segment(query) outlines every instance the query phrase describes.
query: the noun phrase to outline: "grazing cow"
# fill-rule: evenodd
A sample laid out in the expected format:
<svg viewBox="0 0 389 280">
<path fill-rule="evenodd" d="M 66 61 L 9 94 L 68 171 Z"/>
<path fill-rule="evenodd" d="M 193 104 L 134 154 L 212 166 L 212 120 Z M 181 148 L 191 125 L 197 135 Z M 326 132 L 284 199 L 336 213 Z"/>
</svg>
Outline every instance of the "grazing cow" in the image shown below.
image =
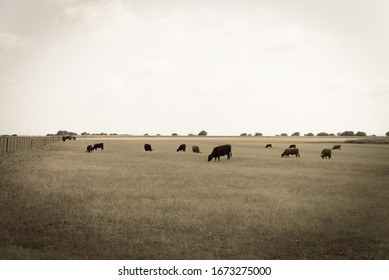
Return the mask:
<svg viewBox="0 0 389 280">
<path fill-rule="evenodd" d="M 181 151 L 185 152 L 186 148 L 186 145 L 184 144 L 182 144 L 178 147 L 177 152 Z"/>
<path fill-rule="evenodd" d="M 268 144 L 264 147 L 267 148 L 272 148 L 272 144 Z"/>
<path fill-rule="evenodd" d="M 288 147 L 290 148 L 296 148 L 296 146 L 297 145 L 293 144 Z"/>
<path fill-rule="evenodd" d="M 94 144 L 93 149 L 96 150 L 99 148 L 102 150 L 104 150 L 104 144 L 102 143 L 96 143 L 98 144 Z"/>
<path fill-rule="evenodd" d="M 192 146 L 192 149 L 193 153 L 201 153 L 199 147 L 197 146 Z"/>
<path fill-rule="evenodd" d="M 299 153 L 299 149 L 295 148 L 288 148 L 286 149 L 285 149 L 283 153 L 282 152 L 281 157 L 289 157 L 289 155 L 294 155 L 297 157 L 295 158 L 300 157 Z"/>
<path fill-rule="evenodd" d="M 341 145 L 334 145 L 332 149 L 333 150 L 337 150 L 335 149 L 341 150 Z"/>
<path fill-rule="evenodd" d="M 86 152 L 88 152 L 89 153 L 93 151 L 93 146 L 92 145 L 88 145 L 87 148 Z"/>
<path fill-rule="evenodd" d="M 149 144 L 145 144 L 144 147 L 145 151 L 153 151 L 151 145 Z"/>
<path fill-rule="evenodd" d="M 218 146 L 214 148 L 212 152 L 208 157 L 208 161 L 210 161 L 214 158 L 219 160 L 220 162 L 220 156 L 224 156 L 227 155 L 227 159 L 229 160 L 232 156 L 231 149 L 231 145 L 221 145 L 223 146 Z"/>
<path fill-rule="evenodd" d="M 76 138 L 76 137 L 72 137 L 72 138 L 75 142 Z"/>
<path fill-rule="evenodd" d="M 75 140 L 75 136 L 74 139 L 69 135 L 67 136 L 63 136 L 62 139 L 64 143 L 66 140 L 73 140 L 71 139 Z"/>
<path fill-rule="evenodd" d="M 331 159 L 331 156 L 332 150 L 328 149 L 323 149 L 320 156 L 322 157 L 322 159 L 326 158 Z"/>
</svg>

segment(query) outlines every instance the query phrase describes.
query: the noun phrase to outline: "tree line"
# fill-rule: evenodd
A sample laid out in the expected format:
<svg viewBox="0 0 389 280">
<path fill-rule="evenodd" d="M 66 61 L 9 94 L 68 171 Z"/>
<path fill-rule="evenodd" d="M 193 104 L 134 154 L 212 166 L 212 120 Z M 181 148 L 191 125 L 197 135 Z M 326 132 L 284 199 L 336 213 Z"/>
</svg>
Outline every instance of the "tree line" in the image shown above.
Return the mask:
<svg viewBox="0 0 389 280">
<path fill-rule="evenodd" d="M 316 135 L 312 133 L 307 133 L 303 135 L 305 136 L 348 136 L 346 137 L 353 136 L 363 137 L 368 135 L 365 132 L 361 131 L 354 133 L 354 131 L 346 131 L 342 132 L 338 132 L 337 134 L 324 132 L 317 133 Z M 60 130 L 55 134 L 46 134 L 46 136 L 55 136 L 74 135 L 78 135 L 77 133 L 70 131 L 64 130 Z M 113 136 L 116 135 L 120 135 L 116 133 L 111 133 L 109 134 L 104 132 L 98 133 L 94 133 L 82 132 L 81 134 L 82 136 L 95 135 L 100 135 L 104 136 L 109 135 Z M 197 134 L 193 134 L 191 133 L 187 135 L 189 136 L 206 136 L 208 135 L 207 131 L 203 130 Z M 256 134 L 241 133 L 240 136 L 263 136 L 263 134 L 259 132 L 254 133 Z M 301 136 L 300 132 L 295 132 L 290 135 L 291 136 Z M 282 133 L 278 135 L 275 136 L 290 136 L 286 133 Z M 180 134 L 176 133 L 172 133 L 171 135 L 173 136 L 177 136 Z M 386 132 L 385 136 L 389 136 L 389 131 L 387 132 Z M 143 136 L 149 136 L 148 132 Z M 157 134 L 157 136 L 162 136 L 159 134 Z M 370 135 L 373 136 L 377 136 L 375 135 Z"/>
</svg>

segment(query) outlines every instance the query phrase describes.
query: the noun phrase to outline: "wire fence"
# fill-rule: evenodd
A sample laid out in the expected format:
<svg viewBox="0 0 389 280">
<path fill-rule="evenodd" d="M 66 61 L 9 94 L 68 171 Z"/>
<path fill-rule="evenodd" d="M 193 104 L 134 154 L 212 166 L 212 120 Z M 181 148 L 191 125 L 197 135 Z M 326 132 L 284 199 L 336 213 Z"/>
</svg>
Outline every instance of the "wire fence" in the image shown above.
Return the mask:
<svg viewBox="0 0 389 280">
<path fill-rule="evenodd" d="M 52 136 L 30 137 L 12 136 L 10 137 L 2 136 L 0 139 L 0 158 L 1 158 L 8 154 L 12 153 L 16 151 L 23 150 L 38 148 L 51 144 L 57 141 L 62 140 L 62 137 L 58 136 Z"/>
</svg>

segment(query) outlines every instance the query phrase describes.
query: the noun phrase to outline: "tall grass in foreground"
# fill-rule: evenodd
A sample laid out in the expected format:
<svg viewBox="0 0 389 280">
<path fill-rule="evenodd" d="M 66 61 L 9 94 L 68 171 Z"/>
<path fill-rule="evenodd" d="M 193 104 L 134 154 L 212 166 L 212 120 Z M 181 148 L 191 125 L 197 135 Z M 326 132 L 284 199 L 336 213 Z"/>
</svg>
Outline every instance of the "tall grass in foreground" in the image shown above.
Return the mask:
<svg viewBox="0 0 389 280">
<path fill-rule="evenodd" d="M 85 153 L 86 146 L 92 140 L 58 143 L 39 151 L 18 152 L 0 164 L 0 224 L 0 258 L 5 259 L 389 259 L 388 189 L 389 169 L 389 149 L 384 145 L 366 145 L 344 144 L 341 151 L 334 151 L 332 160 L 323 160 L 318 156 L 323 148 L 332 146 L 328 143 L 298 142 L 301 158 L 281 158 L 280 154 L 287 145 L 272 139 L 274 149 L 264 149 L 264 145 L 256 139 L 220 139 L 210 138 L 199 142 L 194 139 L 165 140 L 151 139 L 104 141 L 106 150 Z M 215 145 L 232 143 L 233 158 L 228 162 L 224 156 L 220 162 L 207 162 L 207 156 Z M 176 149 L 181 142 L 189 147 L 193 144 L 199 145 L 203 154 L 177 153 Z M 142 145 L 150 141 L 155 151 L 145 152 Z"/>
</svg>

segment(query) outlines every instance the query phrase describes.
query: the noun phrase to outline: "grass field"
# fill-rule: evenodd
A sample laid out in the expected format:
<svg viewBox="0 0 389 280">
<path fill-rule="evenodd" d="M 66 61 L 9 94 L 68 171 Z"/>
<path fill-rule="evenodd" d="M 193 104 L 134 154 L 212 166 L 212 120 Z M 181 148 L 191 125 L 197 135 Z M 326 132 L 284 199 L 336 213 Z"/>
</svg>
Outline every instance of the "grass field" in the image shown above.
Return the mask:
<svg viewBox="0 0 389 280">
<path fill-rule="evenodd" d="M 389 145 L 342 143 L 342 151 L 334 151 L 332 160 L 323 160 L 319 155 L 322 149 L 345 140 L 340 138 L 296 137 L 241 137 L 229 138 L 213 137 L 195 138 L 153 137 L 133 138 L 80 139 L 76 141 L 58 142 L 38 150 L 18 151 L 5 158 L 0 166 L 0 259 L 336 259 L 389 259 Z M 232 159 L 228 161 L 223 157 L 220 162 L 207 162 L 207 157 L 215 145 L 232 144 Z M 281 158 L 280 154 L 290 143 L 297 143 L 302 158 Z M 86 153 L 86 145 L 104 141 L 105 150 Z M 187 144 L 187 152 L 176 153 L 176 149 L 181 142 Z M 151 143 L 154 152 L 144 152 L 143 143 Z M 191 145 L 199 145 L 202 154 L 192 154 Z M 264 149 L 266 143 L 273 143 L 273 149 Z"/>
</svg>

